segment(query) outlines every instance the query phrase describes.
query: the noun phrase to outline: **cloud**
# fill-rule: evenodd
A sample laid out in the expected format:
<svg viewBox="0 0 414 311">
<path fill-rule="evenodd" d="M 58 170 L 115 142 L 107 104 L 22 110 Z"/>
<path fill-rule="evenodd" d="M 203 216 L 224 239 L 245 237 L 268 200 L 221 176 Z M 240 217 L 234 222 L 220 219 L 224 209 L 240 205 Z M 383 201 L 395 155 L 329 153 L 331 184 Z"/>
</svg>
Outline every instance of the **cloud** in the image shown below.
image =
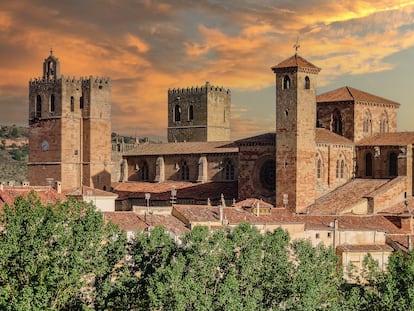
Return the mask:
<svg viewBox="0 0 414 311">
<path fill-rule="evenodd" d="M 16 103 L 23 99 L 27 104 L 28 79 L 42 75 L 42 63 L 52 47 L 61 64 L 61 73 L 70 76 L 110 76 L 112 80 L 113 114 L 113 130 L 127 134 L 150 135 L 165 135 L 167 123 L 167 92 L 169 88 L 201 85 L 208 81 L 213 84 L 230 88 L 236 92 L 264 90 L 275 82 L 271 67 L 294 53 L 293 45 L 299 35 L 299 54 L 323 69 L 320 75 L 320 85 L 326 85 L 343 74 L 360 75 L 393 69 L 396 64 L 387 61 L 389 56 L 414 46 L 414 2 L 385 0 L 375 1 L 346 0 L 339 2 L 324 0 L 299 0 L 294 2 L 285 0 L 249 0 L 227 1 L 203 0 L 198 1 L 180 0 L 175 1 L 125 0 L 89 0 L 87 5 L 80 1 L 66 1 L 23 0 L 19 1 L 3 1 L 0 5 L 0 73 L 3 78 L 0 82 L 0 124 L 10 116 L 27 120 L 27 107 L 20 105 L 10 108 L 8 102 Z M 268 130 L 274 122 L 262 109 L 262 117 L 235 110 L 232 125 L 235 136 L 245 136 Z M 246 110 L 254 110 L 254 102 L 234 106 Z"/>
</svg>

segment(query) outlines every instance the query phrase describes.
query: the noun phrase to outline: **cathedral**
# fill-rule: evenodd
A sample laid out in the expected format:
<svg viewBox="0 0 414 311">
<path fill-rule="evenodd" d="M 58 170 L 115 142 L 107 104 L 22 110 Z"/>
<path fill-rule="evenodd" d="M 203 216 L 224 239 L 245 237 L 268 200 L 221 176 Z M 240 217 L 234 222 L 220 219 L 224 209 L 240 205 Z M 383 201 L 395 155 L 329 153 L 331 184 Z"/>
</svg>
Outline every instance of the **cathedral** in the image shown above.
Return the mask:
<svg viewBox="0 0 414 311">
<path fill-rule="evenodd" d="M 284 207 L 299 214 L 308 213 L 324 214 L 353 212 L 365 214 L 379 211 L 395 203 L 406 202 L 412 195 L 412 144 L 414 140 L 414 133 L 409 132 L 397 133 L 397 115 L 398 103 L 351 87 L 343 87 L 320 95 L 316 94 L 317 78 L 321 69 L 296 54 L 272 67 L 276 83 L 276 131 L 230 142 L 229 127 L 231 91 L 207 83 L 201 87 L 168 90 L 168 143 L 162 144 L 143 143 L 123 154 L 123 169 L 121 183 L 115 185 L 114 191 L 119 194 L 122 202 L 118 209 L 129 209 L 133 205 L 145 205 L 144 193 L 152 193 L 155 205 L 169 204 L 169 189 L 176 189 L 178 202 L 189 204 L 203 204 L 212 200 L 219 203 L 223 195 L 228 203 L 255 197 L 278 207 Z M 347 195 L 354 196 L 346 201 L 340 199 Z"/>
<path fill-rule="evenodd" d="M 49 185 L 56 182 L 64 189 L 73 189 L 85 186 L 114 192 L 118 195 L 117 210 L 131 210 L 133 206 L 151 204 L 155 206 L 172 205 L 170 203 L 226 205 L 254 197 L 277 207 L 283 207 L 297 214 L 371 214 L 380 212 L 400 203 L 407 209 L 413 193 L 413 152 L 414 132 L 397 132 L 397 115 L 398 103 L 351 87 L 343 87 L 317 96 L 317 78 L 321 69 L 297 54 L 272 67 L 276 85 L 276 131 L 234 141 L 230 140 L 231 90 L 207 82 L 200 87 L 168 89 L 168 143 L 157 144 L 148 142 L 134 145 L 129 149 L 111 146 L 111 83 L 109 78 L 101 77 L 76 78 L 61 76 L 59 60 L 51 53 L 43 62 L 43 77 L 29 81 L 29 125 L 30 147 L 28 167 L 30 184 Z"/>
</svg>

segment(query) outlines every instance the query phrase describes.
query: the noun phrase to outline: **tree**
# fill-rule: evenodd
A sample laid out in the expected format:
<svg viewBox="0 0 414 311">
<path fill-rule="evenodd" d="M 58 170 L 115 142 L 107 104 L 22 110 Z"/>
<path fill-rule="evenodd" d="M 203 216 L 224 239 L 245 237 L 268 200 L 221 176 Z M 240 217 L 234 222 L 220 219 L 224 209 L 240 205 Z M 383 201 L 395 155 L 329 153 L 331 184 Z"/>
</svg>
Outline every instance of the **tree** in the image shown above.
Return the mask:
<svg viewBox="0 0 414 311">
<path fill-rule="evenodd" d="M 5 229 L 0 234 L 0 310 L 75 310 L 97 308 L 106 304 L 110 296 L 113 273 L 116 265 L 125 255 L 125 236 L 118 228 L 111 224 L 105 225 L 102 214 L 95 211 L 93 206 L 80 201 L 70 200 L 50 205 L 42 205 L 39 199 L 32 192 L 27 199 L 20 197 L 16 199 L 13 206 L 5 206 L 1 219 Z"/>
</svg>

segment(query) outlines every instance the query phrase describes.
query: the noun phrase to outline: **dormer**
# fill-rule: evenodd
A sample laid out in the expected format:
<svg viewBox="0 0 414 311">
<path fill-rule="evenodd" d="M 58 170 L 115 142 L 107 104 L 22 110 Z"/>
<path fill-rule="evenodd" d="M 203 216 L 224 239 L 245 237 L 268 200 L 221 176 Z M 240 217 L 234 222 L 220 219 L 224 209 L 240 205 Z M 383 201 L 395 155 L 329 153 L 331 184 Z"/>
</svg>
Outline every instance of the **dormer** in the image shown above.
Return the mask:
<svg viewBox="0 0 414 311">
<path fill-rule="evenodd" d="M 58 78 L 60 74 L 60 64 L 58 59 L 54 55 L 53 57 L 53 52 L 51 48 L 49 57 L 44 60 L 43 67 L 43 79 L 48 80 L 54 80 Z"/>
</svg>

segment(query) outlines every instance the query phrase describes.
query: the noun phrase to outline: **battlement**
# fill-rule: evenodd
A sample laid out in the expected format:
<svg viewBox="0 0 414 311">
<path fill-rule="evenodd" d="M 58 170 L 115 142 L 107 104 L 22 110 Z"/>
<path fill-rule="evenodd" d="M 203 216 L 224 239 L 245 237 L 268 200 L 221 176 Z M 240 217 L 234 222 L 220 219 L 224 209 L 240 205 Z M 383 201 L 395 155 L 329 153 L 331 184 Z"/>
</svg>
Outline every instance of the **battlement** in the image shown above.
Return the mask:
<svg viewBox="0 0 414 311">
<path fill-rule="evenodd" d="M 31 86 L 42 85 L 46 83 L 53 84 L 59 84 L 63 82 L 63 83 L 70 84 L 88 84 L 93 85 L 110 84 L 111 81 L 109 77 L 95 77 L 91 76 L 87 77 L 80 77 L 79 79 L 73 76 L 73 77 L 61 75 L 58 79 L 48 79 L 40 77 L 32 79 L 30 79 L 29 84 Z"/>
<path fill-rule="evenodd" d="M 168 92 L 169 95 L 188 94 L 197 94 L 209 92 L 218 92 L 222 93 L 229 94 L 231 93 L 230 89 L 225 89 L 222 85 L 221 87 L 212 85 L 208 82 L 206 82 L 206 84 L 202 86 L 191 87 L 183 88 L 179 88 L 169 89 Z"/>
</svg>

